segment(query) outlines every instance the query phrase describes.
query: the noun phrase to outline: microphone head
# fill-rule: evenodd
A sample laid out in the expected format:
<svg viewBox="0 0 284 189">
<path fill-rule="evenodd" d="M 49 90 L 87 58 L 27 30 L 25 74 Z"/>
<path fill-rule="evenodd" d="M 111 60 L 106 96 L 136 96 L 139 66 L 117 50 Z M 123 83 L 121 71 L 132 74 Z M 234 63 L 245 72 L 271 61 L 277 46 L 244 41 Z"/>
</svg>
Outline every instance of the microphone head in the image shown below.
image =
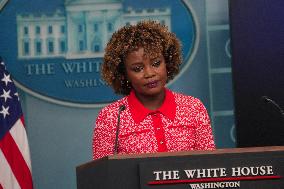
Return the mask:
<svg viewBox="0 0 284 189">
<path fill-rule="evenodd" d="M 261 96 L 261 98 L 264 102 L 268 102 L 272 100 L 266 96 Z"/>
<path fill-rule="evenodd" d="M 126 107 L 124 104 L 119 106 L 119 111 L 123 111 L 127 108 Z"/>
<path fill-rule="evenodd" d="M 278 103 L 277 103 L 273 100 L 270 98 L 266 96 L 261 96 L 261 99 L 266 103 L 270 103 L 271 104 L 279 110 L 282 115 L 283 116 L 284 116 L 284 112 L 282 108 L 280 107 Z"/>
</svg>

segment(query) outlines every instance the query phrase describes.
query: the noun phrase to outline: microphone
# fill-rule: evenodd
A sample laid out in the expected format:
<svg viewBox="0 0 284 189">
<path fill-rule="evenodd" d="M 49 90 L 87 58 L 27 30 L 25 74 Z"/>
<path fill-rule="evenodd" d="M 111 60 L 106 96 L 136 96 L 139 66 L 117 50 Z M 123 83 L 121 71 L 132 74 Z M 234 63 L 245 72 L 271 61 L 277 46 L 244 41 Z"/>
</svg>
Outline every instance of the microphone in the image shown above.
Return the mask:
<svg viewBox="0 0 284 189">
<path fill-rule="evenodd" d="M 273 100 L 266 96 L 262 96 L 261 98 L 265 101 L 264 102 L 271 104 L 278 109 L 278 110 L 281 114 L 284 119 L 284 112 L 282 108 Z"/>
<path fill-rule="evenodd" d="M 119 106 L 118 115 L 117 121 L 116 132 L 115 142 L 114 149 L 113 153 L 114 155 L 118 153 L 118 138 L 120 127 L 120 116 L 121 112 L 125 110 L 126 108 L 124 104 Z"/>
</svg>

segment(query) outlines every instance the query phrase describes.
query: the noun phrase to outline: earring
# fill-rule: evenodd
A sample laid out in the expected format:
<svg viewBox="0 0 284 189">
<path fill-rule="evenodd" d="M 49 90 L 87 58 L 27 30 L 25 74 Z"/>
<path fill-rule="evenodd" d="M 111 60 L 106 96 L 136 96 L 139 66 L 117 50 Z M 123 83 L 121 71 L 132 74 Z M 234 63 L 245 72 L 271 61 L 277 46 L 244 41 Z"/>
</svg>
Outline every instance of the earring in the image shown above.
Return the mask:
<svg viewBox="0 0 284 189">
<path fill-rule="evenodd" d="M 130 82 L 127 80 L 123 79 L 120 81 L 122 87 L 123 86 L 127 86 L 125 87 L 130 88 Z"/>
<path fill-rule="evenodd" d="M 169 71 L 167 71 L 167 76 L 168 80 L 170 80 L 171 76 Z"/>
<path fill-rule="evenodd" d="M 126 86 L 127 88 L 131 88 L 131 85 L 129 81 L 127 79 L 126 82 Z"/>
</svg>

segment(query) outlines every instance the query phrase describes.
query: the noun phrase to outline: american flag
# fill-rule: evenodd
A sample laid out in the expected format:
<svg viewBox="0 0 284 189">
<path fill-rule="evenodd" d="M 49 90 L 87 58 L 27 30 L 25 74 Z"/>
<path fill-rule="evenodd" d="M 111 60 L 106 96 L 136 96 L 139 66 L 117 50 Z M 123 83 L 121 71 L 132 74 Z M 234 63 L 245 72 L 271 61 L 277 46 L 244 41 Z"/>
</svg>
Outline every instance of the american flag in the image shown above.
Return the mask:
<svg viewBox="0 0 284 189">
<path fill-rule="evenodd" d="M 14 84 L 9 73 L 7 71 L 3 62 L 0 57 L 0 125 L 0 189 L 32 189 L 33 187 L 31 170 L 31 166 L 30 155 L 27 137 L 25 129 L 23 116 L 19 100 L 19 97 Z"/>
</svg>

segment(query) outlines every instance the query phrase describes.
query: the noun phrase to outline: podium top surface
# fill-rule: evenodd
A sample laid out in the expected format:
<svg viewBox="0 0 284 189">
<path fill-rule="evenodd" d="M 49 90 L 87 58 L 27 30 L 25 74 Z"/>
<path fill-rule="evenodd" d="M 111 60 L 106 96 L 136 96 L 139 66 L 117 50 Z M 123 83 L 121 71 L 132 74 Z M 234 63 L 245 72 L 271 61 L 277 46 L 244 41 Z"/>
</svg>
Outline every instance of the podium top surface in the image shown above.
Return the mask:
<svg viewBox="0 0 284 189">
<path fill-rule="evenodd" d="M 222 149 L 210 150 L 204 151 L 206 150 L 185 151 L 173 152 L 165 152 L 151 153 L 131 154 L 121 154 L 111 155 L 95 160 L 90 160 L 90 162 L 85 163 L 78 166 L 79 169 L 101 161 L 111 160 L 132 159 L 142 159 L 146 158 L 165 157 L 173 157 L 173 156 L 177 157 L 186 156 L 207 155 L 228 154 L 247 153 L 268 152 L 280 151 L 284 151 L 284 146 L 267 146 L 263 147 L 256 147 L 236 148 L 230 148 Z"/>
<path fill-rule="evenodd" d="M 139 158 L 157 157 L 161 157 L 180 156 L 197 155 L 201 155 L 220 154 L 247 153 L 264 152 L 283 151 L 284 151 L 284 146 L 266 146 L 264 147 L 257 147 L 237 148 L 218 149 L 214 150 L 201 150 L 189 151 L 169 152 L 165 152 L 151 153 L 131 154 L 122 154 L 112 155 L 102 158 L 103 159 L 110 159 L 108 160 L 115 159 L 120 159 Z"/>
</svg>

